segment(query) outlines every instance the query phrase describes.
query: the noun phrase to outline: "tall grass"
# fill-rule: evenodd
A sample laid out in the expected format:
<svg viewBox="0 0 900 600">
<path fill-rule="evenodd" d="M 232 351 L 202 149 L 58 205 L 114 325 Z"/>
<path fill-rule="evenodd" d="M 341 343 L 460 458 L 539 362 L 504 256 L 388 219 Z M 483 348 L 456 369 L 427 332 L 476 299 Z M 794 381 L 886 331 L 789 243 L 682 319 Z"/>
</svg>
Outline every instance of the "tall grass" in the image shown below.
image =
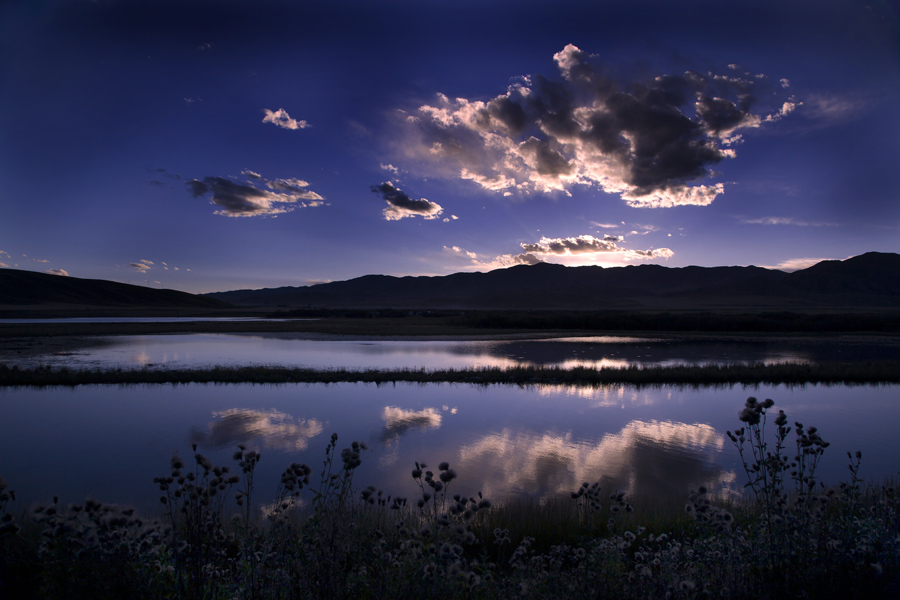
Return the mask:
<svg viewBox="0 0 900 600">
<path fill-rule="evenodd" d="M 166 474 L 153 479 L 160 493 L 160 509 L 154 517 L 141 517 L 135 510 L 94 501 L 64 506 L 56 500 L 27 512 L 15 509 L 15 493 L 0 479 L 0 596 L 12 598 L 423 598 L 560 598 L 583 597 L 640 598 L 808 598 L 895 598 L 900 590 L 900 503 L 893 483 L 864 486 L 860 478 L 861 454 L 849 454 L 849 479 L 833 487 L 817 480 L 816 471 L 829 445 L 815 428 L 789 422 L 781 410 L 770 420 L 774 402 L 749 398 L 738 416 L 743 426 L 727 433 L 743 458 L 749 496 L 744 502 L 725 503 L 703 487 L 671 500 L 679 508 L 662 510 L 587 481 L 567 497 L 540 503 L 524 497 L 495 503 L 479 495 L 458 494 L 460 474 L 448 463 L 411 465 L 408 495 L 395 497 L 373 487 L 360 488 L 354 481 L 368 448 L 357 441 L 339 450 L 337 434 L 331 436 L 320 467 L 294 463 L 285 468 L 270 501 L 258 505 L 260 483 L 253 478 L 261 454 L 244 446 L 236 449 L 233 467 L 215 465 L 194 447 L 192 461 L 173 456 Z"/>
<path fill-rule="evenodd" d="M 71 386 L 96 384 L 189 383 L 324 383 L 351 382 L 380 383 L 405 382 L 433 383 L 508 384 L 527 385 L 544 383 L 588 386 L 612 384 L 628 384 L 637 386 L 684 385 L 775 384 L 867 384 L 900 382 L 900 361 L 892 360 L 812 363 L 744 364 L 608 368 L 527 366 L 502 368 L 362 370 L 342 369 L 314 369 L 268 366 L 219 367 L 191 369 L 74 369 L 63 367 L 18 368 L 0 364 L 0 386 Z"/>
</svg>

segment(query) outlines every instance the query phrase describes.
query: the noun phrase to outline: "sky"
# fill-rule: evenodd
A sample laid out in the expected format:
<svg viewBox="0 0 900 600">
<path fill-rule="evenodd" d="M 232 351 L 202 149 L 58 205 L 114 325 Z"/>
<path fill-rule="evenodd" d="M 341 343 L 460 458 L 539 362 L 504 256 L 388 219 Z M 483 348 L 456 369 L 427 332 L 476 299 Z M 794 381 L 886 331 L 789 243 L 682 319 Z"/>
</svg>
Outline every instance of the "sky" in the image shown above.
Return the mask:
<svg viewBox="0 0 900 600">
<path fill-rule="evenodd" d="M 308 285 L 372 274 L 435 275 L 496 269 L 542 261 L 568 265 L 759 266 L 792 270 L 869 251 L 900 252 L 900 12 L 896 3 L 879 0 L 629 1 L 448 0 L 314 1 L 238 0 L 7 0 L 0 4 L 0 266 L 199 293 L 234 289 Z"/>
</svg>

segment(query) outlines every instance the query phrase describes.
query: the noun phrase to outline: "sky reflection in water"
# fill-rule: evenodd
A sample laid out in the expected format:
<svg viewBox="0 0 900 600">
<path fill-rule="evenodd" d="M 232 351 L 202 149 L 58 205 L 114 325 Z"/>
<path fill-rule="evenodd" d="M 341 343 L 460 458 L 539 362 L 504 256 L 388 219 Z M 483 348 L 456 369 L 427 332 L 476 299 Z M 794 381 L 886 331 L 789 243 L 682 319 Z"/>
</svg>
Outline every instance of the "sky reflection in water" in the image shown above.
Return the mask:
<svg viewBox="0 0 900 600">
<path fill-rule="evenodd" d="M 647 338 L 603 336 L 538 340 L 492 341 L 321 340 L 286 334 L 185 334 L 181 335 L 122 336 L 105 338 L 98 346 L 98 338 L 86 338 L 82 349 L 54 355 L 6 357 L 5 362 L 25 367 L 46 364 L 79 368 L 197 368 L 213 366 L 265 365 L 316 368 L 381 369 L 420 368 L 431 369 L 543 365 L 569 368 L 580 366 L 596 368 L 635 365 L 715 364 L 749 362 L 816 362 L 832 360 L 866 360 L 880 358 L 900 358 L 900 346 L 871 343 L 835 343 L 829 340 L 770 340 L 755 342 L 677 341 Z"/>
<path fill-rule="evenodd" d="M 274 494 L 281 471 L 291 462 L 306 462 L 318 473 L 331 432 L 339 433 L 339 448 L 358 440 L 369 444 L 355 481 L 360 486 L 374 484 L 389 494 L 413 497 L 417 491 L 409 474 L 415 460 L 435 466 L 448 460 L 460 475 L 452 490 L 469 495 L 481 490 L 492 499 L 523 493 L 539 499 L 575 490 L 582 481 L 601 481 L 603 487 L 683 503 L 689 489 L 704 483 L 723 495 L 739 494 L 745 477 L 725 431 L 739 425 L 736 415 L 747 396 L 770 397 L 794 420 L 817 426 L 830 445 L 821 474 L 833 482 L 846 476 L 845 451 L 863 450 L 863 477 L 880 478 L 897 470 L 893 442 L 900 415 L 896 408 L 899 386 L 789 388 L 781 386 L 692 390 L 667 387 L 647 391 L 619 386 L 593 389 L 552 386 L 515 387 L 436 384 L 358 385 L 188 385 L 181 386 L 83 387 L 73 389 L 8 389 L 0 391 L 0 403 L 5 417 L 0 425 L 0 473 L 26 501 L 46 501 L 56 492 L 67 502 L 93 495 L 105 501 L 153 504 L 157 496 L 151 478 L 166 474 L 173 451 L 189 459 L 191 442 L 219 464 L 228 464 L 238 442 L 260 450 L 263 456 L 256 479 L 260 501 Z"/>
</svg>

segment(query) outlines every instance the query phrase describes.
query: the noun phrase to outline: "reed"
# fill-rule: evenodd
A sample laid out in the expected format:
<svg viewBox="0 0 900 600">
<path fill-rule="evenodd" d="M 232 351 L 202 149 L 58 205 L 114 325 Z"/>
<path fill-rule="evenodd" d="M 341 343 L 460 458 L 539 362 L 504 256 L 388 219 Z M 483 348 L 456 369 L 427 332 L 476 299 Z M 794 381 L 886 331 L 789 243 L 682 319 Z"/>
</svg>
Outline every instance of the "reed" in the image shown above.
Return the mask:
<svg viewBox="0 0 900 600">
<path fill-rule="evenodd" d="M 362 370 L 342 369 L 312 369 L 271 366 L 244 366 L 189 369 L 122 368 L 88 369 L 44 366 L 32 368 L 20 368 L 0 364 L 0 386 L 71 386 L 101 384 L 257 383 L 261 384 L 358 382 L 378 384 L 400 382 L 426 383 L 511 384 L 519 385 L 558 384 L 589 386 L 620 384 L 657 387 L 663 385 L 708 386 L 742 384 L 831 384 L 850 385 L 892 383 L 900 383 L 900 361 L 892 360 L 812 363 L 748 364 L 609 368 L 524 366 L 507 368 Z"/>
</svg>

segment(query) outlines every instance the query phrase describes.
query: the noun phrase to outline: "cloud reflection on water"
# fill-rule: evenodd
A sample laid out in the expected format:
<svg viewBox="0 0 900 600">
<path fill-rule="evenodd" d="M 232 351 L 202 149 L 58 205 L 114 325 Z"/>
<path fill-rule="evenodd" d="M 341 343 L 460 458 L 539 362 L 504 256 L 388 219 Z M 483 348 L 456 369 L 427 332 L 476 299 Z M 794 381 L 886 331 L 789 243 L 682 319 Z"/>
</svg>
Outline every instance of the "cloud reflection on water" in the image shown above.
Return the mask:
<svg viewBox="0 0 900 600">
<path fill-rule="evenodd" d="M 437 409 L 428 407 L 418 411 L 403 409 L 393 406 L 388 406 L 383 409 L 382 415 L 385 425 L 380 436 L 385 445 L 412 429 L 420 429 L 425 430 L 441 427 L 442 416 Z"/>
<path fill-rule="evenodd" d="M 604 491 L 625 490 L 629 497 L 662 498 L 686 496 L 689 490 L 702 484 L 729 496 L 737 473 L 723 470 L 714 457 L 723 450 L 724 438 L 709 425 L 680 423 L 669 421 L 634 421 L 627 424 L 620 432 L 603 436 L 598 442 L 573 439 L 571 434 L 516 432 L 509 429 L 486 435 L 460 449 L 460 458 L 466 469 L 479 472 L 478 478 L 484 482 L 482 490 L 489 497 L 499 498 L 524 492 L 539 499 L 574 491 L 583 482 L 600 481 Z"/>
<path fill-rule="evenodd" d="M 557 398 L 561 396 L 570 397 L 593 401 L 592 407 L 607 407 L 631 405 L 651 405 L 655 403 L 659 395 L 643 393 L 632 387 L 624 385 L 609 385 L 583 386 L 560 384 L 538 384 L 534 387 L 541 398 Z"/>
<path fill-rule="evenodd" d="M 235 409 L 213 412 L 214 421 L 209 422 L 209 433 L 196 429 L 191 430 L 190 441 L 206 447 L 221 448 L 257 440 L 262 446 L 283 451 L 301 451 L 307 448 L 309 440 L 323 432 L 323 423 L 316 419 L 297 419 L 291 415 L 274 410 Z"/>
</svg>

